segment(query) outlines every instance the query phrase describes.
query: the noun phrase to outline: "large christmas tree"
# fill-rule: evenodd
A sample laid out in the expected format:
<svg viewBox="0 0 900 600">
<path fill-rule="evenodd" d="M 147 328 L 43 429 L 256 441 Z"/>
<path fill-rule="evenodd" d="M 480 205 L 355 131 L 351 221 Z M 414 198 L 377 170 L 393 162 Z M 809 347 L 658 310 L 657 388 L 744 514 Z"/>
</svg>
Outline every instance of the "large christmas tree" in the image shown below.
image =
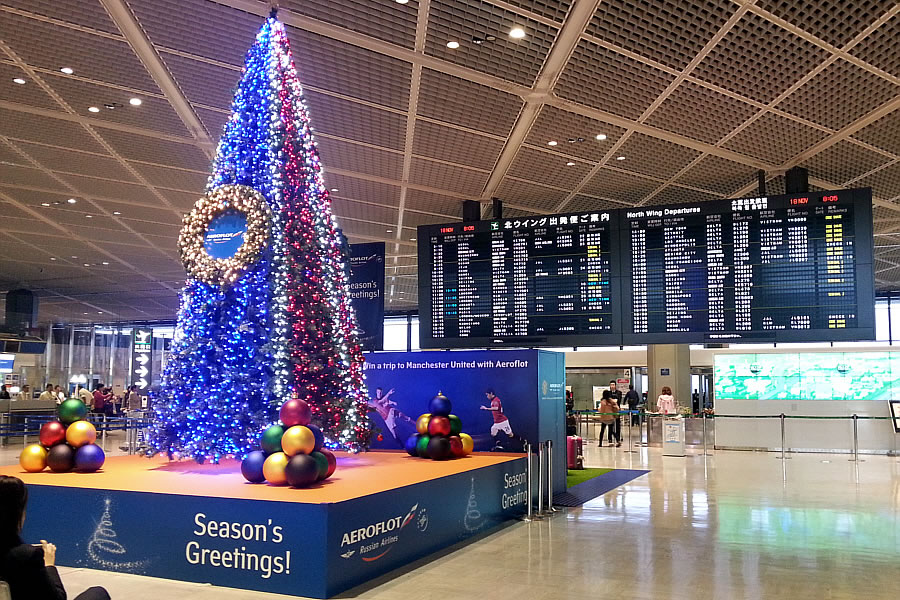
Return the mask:
<svg viewBox="0 0 900 600">
<path fill-rule="evenodd" d="M 175 340 L 154 407 L 157 415 L 148 452 L 216 461 L 225 456 L 243 456 L 257 445 L 261 430 L 276 421 L 280 404 L 294 397 L 309 402 L 315 424 L 321 428 L 330 446 L 358 450 L 368 447 L 369 435 L 361 352 L 347 288 L 347 275 L 339 232 L 332 210 L 300 85 L 284 26 L 273 14 L 261 28 L 246 58 L 245 66 L 219 146 L 206 193 L 185 220 L 178 246 L 189 277 L 182 292 Z"/>
</svg>

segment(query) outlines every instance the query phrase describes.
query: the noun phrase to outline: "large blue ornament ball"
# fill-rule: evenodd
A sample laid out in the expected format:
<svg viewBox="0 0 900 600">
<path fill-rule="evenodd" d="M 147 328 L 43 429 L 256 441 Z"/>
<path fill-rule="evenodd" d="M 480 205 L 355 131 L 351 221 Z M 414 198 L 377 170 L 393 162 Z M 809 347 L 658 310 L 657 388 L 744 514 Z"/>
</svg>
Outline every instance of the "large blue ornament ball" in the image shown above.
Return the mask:
<svg viewBox="0 0 900 600">
<path fill-rule="evenodd" d="M 249 453 L 244 459 L 241 464 L 241 473 L 246 480 L 252 483 L 261 483 L 265 481 L 263 471 L 263 467 L 266 457 L 265 453 L 257 450 Z"/>
<path fill-rule="evenodd" d="M 313 451 L 317 452 L 321 450 L 324 445 L 324 435 L 320 429 L 316 426 L 312 424 L 305 426 L 311 430 L 314 435 L 315 439 L 315 446 Z"/>
<path fill-rule="evenodd" d="M 76 449 L 74 464 L 76 471 L 86 473 L 94 472 L 100 469 L 105 461 L 105 454 L 100 446 L 93 444 L 88 444 Z"/>
<path fill-rule="evenodd" d="M 412 434 L 407 440 L 405 444 L 405 450 L 409 455 L 414 457 L 418 456 L 417 449 L 417 445 L 419 440 L 420 434 Z"/>
<path fill-rule="evenodd" d="M 434 460 L 443 460 L 449 458 L 451 454 L 451 448 L 449 439 L 445 437 L 437 436 L 431 438 L 428 444 L 427 449 L 428 457 Z"/>
<path fill-rule="evenodd" d="M 312 456 L 303 454 L 298 454 L 290 458 L 285 469 L 285 474 L 289 485 L 293 487 L 306 487 L 316 482 L 319 477 L 319 467 L 316 460 Z"/>
<path fill-rule="evenodd" d="M 448 417 L 453 409 L 449 398 L 440 393 L 432 399 L 429 406 L 430 413 L 433 415 Z"/>
</svg>

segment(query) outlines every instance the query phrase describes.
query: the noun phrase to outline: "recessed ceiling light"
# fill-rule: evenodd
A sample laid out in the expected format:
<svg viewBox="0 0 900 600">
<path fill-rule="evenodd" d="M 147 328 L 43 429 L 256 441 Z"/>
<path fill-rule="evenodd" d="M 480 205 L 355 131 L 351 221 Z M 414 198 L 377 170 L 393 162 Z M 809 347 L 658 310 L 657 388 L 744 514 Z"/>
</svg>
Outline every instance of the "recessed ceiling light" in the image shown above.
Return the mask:
<svg viewBox="0 0 900 600">
<path fill-rule="evenodd" d="M 60 68 L 60 71 L 65 74 L 70 75 L 74 73 L 73 69 L 69 67 L 64 67 Z"/>
<path fill-rule="evenodd" d="M 607 139 L 607 135 L 602 133 L 595 135 L 597 141 L 603 141 Z"/>
<path fill-rule="evenodd" d="M 48 207 L 52 205 L 48 202 L 44 202 L 40 204 L 42 205 L 40 206 Z"/>
<path fill-rule="evenodd" d="M 102 265 L 108 265 L 111 264 L 107 261 L 104 261 L 103 260 Z"/>
<path fill-rule="evenodd" d="M 123 214 L 119 211 L 113 211 L 112 214 L 117 216 Z"/>
<path fill-rule="evenodd" d="M 570 161 L 566 163 L 566 166 L 573 166 L 577 163 Z"/>
<path fill-rule="evenodd" d="M 142 104 L 142 100 L 140 98 L 134 97 L 129 100 L 129 104 L 133 106 L 139 106 Z"/>
<path fill-rule="evenodd" d="M 415 241 L 418 239 L 416 238 L 410 238 L 410 241 Z"/>
<path fill-rule="evenodd" d="M 76 259 L 79 258 L 75 255 L 72 255 L 71 257 L 72 259 Z"/>
<path fill-rule="evenodd" d="M 410 1 L 408 0 L 394 0 L 399 4 L 406 4 Z"/>
<path fill-rule="evenodd" d="M 100 109 L 98 107 L 92 106 L 88 108 L 88 111 L 92 113 L 99 113 L 100 111 Z"/>
<path fill-rule="evenodd" d="M 555 146 L 559 143 L 557 141 L 553 140 L 550 141 L 549 140 L 547 144 L 550 146 Z"/>
<path fill-rule="evenodd" d="M 339 192 L 339 188 L 331 188 L 330 191 L 333 192 Z"/>
<path fill-rule="evenodd" d="M 98 311 L 98 314 L 102 314 L 100 315 L 105 314 L 101 311 Z"/>
<path fill-rule="evenodd" d="M 622 161 L 626 159 L 626 157 L 624 156 L 617 156 L 616 159 L 618 161 Z"/>
<path fill-rule="evenodd" d="M 68 204 L 75 204 L 77 201 L 77 199 L 73 198 L 69 198 L 67 201 Z"/>
<path fill-rule="evenodd" d="M 14 77 L 13 82 L 20 85 L 24 85 L 26 82 L 26 80 L 22 78 L 15 78 Z"/>
<path fill-rule="evenodd" d="M 93 218 L 93 215 L 87 214 L 86 213 L 85 218 Z"/>
<path fill-rule="evenodd" d="M 119 103 L 115 102 L 104 103 L 104 107 L 110 110 L 115 110 L 113 109 L 121 108 L 123 105 Z"/>
<path fill-rule="evenodd" d="M 393 231 L 392 229 L 388 229 L 387 228 L 386 233 L 392 233 Z"/>
<path fill-rule="evenodd" d="M 521 39 L 525 37 L 526 33 L 524 29 L 520 27 L 514 27 L 509 31 L 509 36 L 514 39 Z"/>
<path fill-rule="evenodd" d="M 58 259 L 54 257 L 51 257 L 50 259 L 51 261 L 55 261 Z"/>
<path fill-rule="evenodd" d="M 86 267 L 89 267 L 90 265 L 90 263 L 84 263 L 82 264 Z"/>
<path fill-rule="evenodd" d="M 85 312 L 82 314 L 87 315 L 90 313 Z"/>
<path fill-rule="evenodd" d="M 456 49 L 460 47 L 460 45 L 458 41 L 448 41 L 446 45 L 448 49 Z"/>
</svg>

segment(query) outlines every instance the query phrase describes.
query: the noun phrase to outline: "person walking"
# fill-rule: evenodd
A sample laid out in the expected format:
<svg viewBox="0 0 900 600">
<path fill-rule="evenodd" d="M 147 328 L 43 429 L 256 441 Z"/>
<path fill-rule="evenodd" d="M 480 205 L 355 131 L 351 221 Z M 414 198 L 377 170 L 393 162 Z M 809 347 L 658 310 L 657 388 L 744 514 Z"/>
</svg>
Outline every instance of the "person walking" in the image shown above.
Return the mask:
<svg viewBox="0 0 900 600">
<path fill-rule="evenodd" d="M 673 414 L 677 414 L 677 403 L 673 395 L 670 387 L 664 386 L 662 389 L 660 394 L 657 399 L 657 412 L 666 415 Z"/>
<path fill-rule="evenodd" d="M 598 446 L 602 446 L 602 440 L 605 433 L 608 433 L 608 441 L 611 446 L 615 438 L 616 448 L 621 446 L 620 424 L 621 422 L 618 416 L 619 406 L 610 390 L 604 390 L 600 404 L 600 412 L 601 430 L 599 438 Z"/>
<path fill-rule="evenodd" d="M 629 411 L 637 411 L 640 403 L 640 396 L 634 389 L 634 385 L 629 385 L 628 391 L 625 395 L 625 402 L 627 403 Z M 636 412 L 632 412 L 631 417 L 631 422 L 632 426 L 636 425 L 640 425 L 640 415 Z"/>
</svg>

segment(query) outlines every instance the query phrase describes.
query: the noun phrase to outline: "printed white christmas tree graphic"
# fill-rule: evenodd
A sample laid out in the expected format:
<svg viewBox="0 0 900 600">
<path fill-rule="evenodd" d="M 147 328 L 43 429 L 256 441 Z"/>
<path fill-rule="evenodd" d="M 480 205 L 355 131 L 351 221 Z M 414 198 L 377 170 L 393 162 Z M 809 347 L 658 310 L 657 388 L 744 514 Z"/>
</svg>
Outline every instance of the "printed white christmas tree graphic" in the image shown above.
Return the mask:
<svg viewBox="0 0 900 600">
<path fill-rule="evenodd" d="M 111 500 L 106 498 L 104 504 L 104 511 L 87 546 L 87 554 L 91 561 L 91 566 L 108 570 L 134 572 L 146 566 L 147 561 L 122 561 L 116 559 L 128 553 L 126 549 L 117 539 L 117 534 L 113 526 L 110 512 Z"/>
<path fill-rule="evenodd" d="M 464 519 L 464 525 L 467 530 L 471 532 L 476 531 L 482 528 L 484 524 L 481 513 L 479 511 L 475 494 L 474 477 L 471 480 L 471 485 L 466 512 Z"/>
</svg>

